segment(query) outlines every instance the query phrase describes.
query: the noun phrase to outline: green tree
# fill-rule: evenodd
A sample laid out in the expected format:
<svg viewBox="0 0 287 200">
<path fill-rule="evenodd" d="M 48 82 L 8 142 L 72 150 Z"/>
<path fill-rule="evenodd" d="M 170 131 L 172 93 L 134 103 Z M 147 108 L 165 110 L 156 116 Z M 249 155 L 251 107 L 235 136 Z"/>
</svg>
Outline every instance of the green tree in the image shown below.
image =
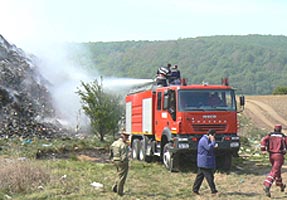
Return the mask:
<svg viewBox="0 0 287 200">
<path fill-rule="evenodd" d="M 84 89 L 78 89 L 77 93 L 80 97 L 82 101 L 82 107 L 84 111 L 90 119 L 93 134 L 94 134 L 101 140 L 99 141 L 104 141 L 104 136 L 108 134 L 112 135 L 114 133 L 119 130 L 118 124 L 121 118 L 123 111 L 123 107 L 120 103 L 120 96 L 115 95 L 104 92 L 103 88 L 102 77 L 100 84 L 96 79 L 93 83 L 88 83 L 80 82 Z"/>
</svg>

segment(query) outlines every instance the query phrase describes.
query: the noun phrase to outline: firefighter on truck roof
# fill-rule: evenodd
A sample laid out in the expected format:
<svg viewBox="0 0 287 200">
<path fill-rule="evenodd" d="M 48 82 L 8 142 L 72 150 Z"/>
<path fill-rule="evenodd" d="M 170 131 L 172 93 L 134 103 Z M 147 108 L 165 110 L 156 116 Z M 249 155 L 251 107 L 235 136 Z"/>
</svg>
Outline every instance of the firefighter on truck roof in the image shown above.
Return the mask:
<svg viewBox="0 0 287 200">
<path fill-rule="evenodd" d="M 286 154 L 287 138 L 281 131 L 282 131 L 282 125 L 280 124 L 276 124 L 274 128 L 274 132 L 269 133 L 269 134 L 262 138 L 261 143 L 261 149 L 262 153 L 266 154 L 268 151 L 269 155 L 269 159 L 272 166 L 270 173 L 268 175 L 263 183 L 266 196 L 271 197 L 270 189 L 274 181 L 275 181 L 276 186 L 280 187 L 281 192 L 284 192 L 286 185 L 287 184 L 283 184 L 281 174 L 281 169 L 284 162 L 284 155 Z"/>
<path fill-rule="evenodd" d="M 181 83 L 181 79 L 180 81 L 181 77 L 180 72 L 178 68 L 178 65 L 177 64 L 175 65 L 171 68 L 171 72 L 169 78 L 169 84 L 172 85 L 180 85 Z"/>
<path fill-rule="evenodd" d="M 156 82 L 157 86 L 159 86 L 166 87 L 168 85 L 168 81 L 171 71 L 170 72 L 171 64 L 168 63 L 166 67 L 160 67 L 157 71 L 156 78 Z"/>
</svg>

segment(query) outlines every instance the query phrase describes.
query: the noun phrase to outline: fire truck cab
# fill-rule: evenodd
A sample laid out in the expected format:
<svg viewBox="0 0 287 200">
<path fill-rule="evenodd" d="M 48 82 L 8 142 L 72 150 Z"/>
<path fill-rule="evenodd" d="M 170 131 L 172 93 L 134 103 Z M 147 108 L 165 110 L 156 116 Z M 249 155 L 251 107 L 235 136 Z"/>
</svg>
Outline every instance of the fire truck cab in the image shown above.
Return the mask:
<svg viewBox="0 0 287 200">
<path fill-rule="evenodd" d="M 216 139 L 217 147 L 215 152 L 217 161 L 217 168 L 227 170 L 231 169 L 232 155 L 236 155 L 240 147 L 240 142 L 238 134 L 237 136 L 238 126 L 237 115 L 238 111 L 235 93 L 235 90 L 227 84 L 217 85 L 199 84 L 201 85 L 179 85 L 163 87 L 157 87 L 153 85 L 130 92 L 126 97 L 126 131 L 131 134 L 131 140 L 132 158 L 149 162 L 153 161 L 156 157 L 160 159 L 168 170 L 173 171 L 178 168 L 182 155 L 186 156 L 190 156 L 196 159 L 197 144 L 202 135 L 207 133 L 210 128 L 216 130 Z M 244 103 L 244 96 L 240 96 L 240 105 L 243 109 Z"/>
</svg>

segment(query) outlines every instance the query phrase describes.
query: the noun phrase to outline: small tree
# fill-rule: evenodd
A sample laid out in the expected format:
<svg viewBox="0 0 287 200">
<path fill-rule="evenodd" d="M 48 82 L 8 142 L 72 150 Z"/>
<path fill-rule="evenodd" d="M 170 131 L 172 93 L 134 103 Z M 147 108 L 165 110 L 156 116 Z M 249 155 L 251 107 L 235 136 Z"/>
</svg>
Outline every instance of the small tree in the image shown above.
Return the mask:
<svg viewBox="0 0 287 200">
<path fill-rule="evenodd" d="M 78 89 L 77 93 L 78 93 L 82 101 L 82 107 L 84 111 L 90 119 L 91 123 L 92 131 L 100 140 L 100 141 L 104 141 L 104 136 L 107 134 L 111 134 L 118 131 L 118 123 L 121 118 L 123 110 L 123 107 L 120 103 L 120 97 L 116 95 L 109 94 L 104 92 L 102 82 L 102 77 L 100 85 L 97 80 L 91 83 L 87 83 L 81 82 L 81 86 L 82 84 L 84 90 Z"/>
</svg>

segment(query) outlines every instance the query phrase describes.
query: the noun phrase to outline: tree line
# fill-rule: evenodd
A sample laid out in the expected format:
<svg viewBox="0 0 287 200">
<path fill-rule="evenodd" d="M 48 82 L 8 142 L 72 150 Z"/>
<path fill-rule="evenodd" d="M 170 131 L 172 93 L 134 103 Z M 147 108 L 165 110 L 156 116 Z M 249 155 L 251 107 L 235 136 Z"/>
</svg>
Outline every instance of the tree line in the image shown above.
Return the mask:
<svg viewBox="0 0 287 200">
<path fill-rule="evenodd" d="M 96 71 L 103 76 L 139 78 L 154 78 L 157 68 L 168 63 L 174 64 L 178 64 L 179 68 L 189 84 L 205 82 L 209 82 L 210 84 L 219 83 L 222 77 L 228 77 L 231 85 L 239 90 L 244 94 L 258 95 L 271 94 L 276 87 L 283 87 L 287 85 L 286 73 L 287 71 L 287 37 L 283 36 L 261 35 L 247 35 L 245 36 L 218 36 L 191 38 L 163 41 L 140 41 L 106 42 L 72 43 L 67 45 L 69 52 L 69 58 L 80 66 L 85 68 L 92 73 Z"/>
</svg>

